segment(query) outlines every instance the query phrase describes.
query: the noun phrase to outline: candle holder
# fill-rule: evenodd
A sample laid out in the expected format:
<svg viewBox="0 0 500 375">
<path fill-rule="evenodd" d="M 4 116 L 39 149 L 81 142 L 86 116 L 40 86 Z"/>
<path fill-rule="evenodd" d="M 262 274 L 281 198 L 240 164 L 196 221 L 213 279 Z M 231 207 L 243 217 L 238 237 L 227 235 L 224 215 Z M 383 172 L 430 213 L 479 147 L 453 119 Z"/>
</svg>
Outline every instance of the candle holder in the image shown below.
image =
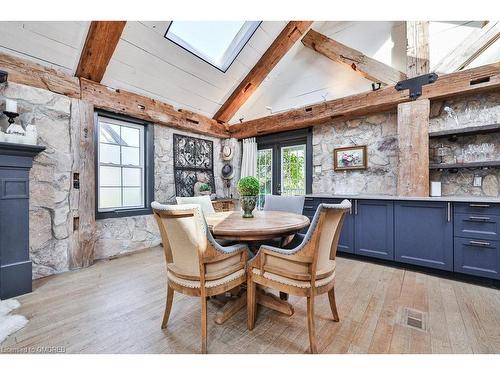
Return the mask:
<svg viewBox="0 0 500 375">
<path fill-rule="evenodd" d="M 8 121 L 9 125 L 11 125 L 15 122 L 15 118 L 19 116 L 19 113 L 7 111 L 3 111 L 4 114 L 8 117 Z"/>
</svg>

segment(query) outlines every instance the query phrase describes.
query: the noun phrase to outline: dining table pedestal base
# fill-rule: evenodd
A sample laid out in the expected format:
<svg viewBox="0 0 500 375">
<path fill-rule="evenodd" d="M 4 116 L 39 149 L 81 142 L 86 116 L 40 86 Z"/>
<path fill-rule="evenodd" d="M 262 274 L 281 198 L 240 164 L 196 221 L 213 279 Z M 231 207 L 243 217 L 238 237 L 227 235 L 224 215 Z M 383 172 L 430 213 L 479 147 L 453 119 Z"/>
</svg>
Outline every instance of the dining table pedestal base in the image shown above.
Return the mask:
<svg viewBox="0 0 500 375">
<path fill-rule="evenodd" d="M 288 302 L 281 299 L 277 296 L 262 289 L 258 289 L 256 293 L 257 304 L 279 312 L 290 317 L 294 314 L 293 306 Z M 247 304 L 247 295 L 245 290 L 239 297 L 229 300 L 225 304 L 217 313 L 215 320 L 215 324 L 221 325 L 233 316 Z"/>
</svg>

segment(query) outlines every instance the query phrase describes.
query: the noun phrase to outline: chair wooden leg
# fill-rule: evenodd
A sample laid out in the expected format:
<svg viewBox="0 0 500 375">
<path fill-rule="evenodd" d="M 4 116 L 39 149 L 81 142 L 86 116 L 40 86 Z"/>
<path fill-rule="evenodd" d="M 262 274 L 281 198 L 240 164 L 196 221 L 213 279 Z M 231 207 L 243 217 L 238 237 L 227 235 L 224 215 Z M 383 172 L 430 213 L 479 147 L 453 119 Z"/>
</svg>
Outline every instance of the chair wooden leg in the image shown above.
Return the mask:
<svg viewBox="0 0 500 375">
<path fill-rule="evenodd" d="M 207 298 L 205 295 L 201 295 L 201 325 L 202 347 L 201 351 L 203 355 L 207 353 Z"/>
<path fill-rule="evenodd" d="M 249 278 L 247 282 L 247 327 L 249 331 L 253 330 L 255 324 L 256 310 L 256 286 L 254 282 Z"/>
<path fill-rule="evenodd" d="M 335 289 L 334 287 L 328 292 L 328 296 L 333 317 L 333 320 L 337 322 L 340 320 L 336 304 L 335 295 Z"/>
<path fill-rule="evenodd" d="M 167 325 L 173 302 L 174 295 L 174 291 L 168 284 L 167 288 L 166 305 L 163 319 L 161 327 L 163 329 L 165 329 Z"/>
<path fill-rule="evenodd" d="M 314 313 L 314 296 L 308 296 L 307 299 L 307 315 L 308 327 L 310 346 L 310 351 L 312 354 L 317 353 L 316 340 L 315 328 Z"/>
</svg>

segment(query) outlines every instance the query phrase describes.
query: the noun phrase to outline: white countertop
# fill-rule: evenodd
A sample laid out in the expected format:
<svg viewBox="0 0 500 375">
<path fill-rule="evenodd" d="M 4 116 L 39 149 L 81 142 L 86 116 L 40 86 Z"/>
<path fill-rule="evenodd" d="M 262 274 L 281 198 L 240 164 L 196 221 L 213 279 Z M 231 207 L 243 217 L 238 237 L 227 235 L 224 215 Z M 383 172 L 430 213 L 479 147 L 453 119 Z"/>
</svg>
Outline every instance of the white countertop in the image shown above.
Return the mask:
<svg viewBox="0 0 500 375">
<path fill-rule="evenodd" d="M 453 196 L 431 197 L 412 197 L 388 195 L 366 194 L 353 194 L 355 195 L 343 194 L 318 193 L 316 194 L 306 194 L 306 197 L 326 198 L 349 199 L 353 199 L 394 200 L 417 201 L 459 202 L 496 203 L 500 203 L 500 198 L 496 197 L 470 196 Z"/>
</svg>

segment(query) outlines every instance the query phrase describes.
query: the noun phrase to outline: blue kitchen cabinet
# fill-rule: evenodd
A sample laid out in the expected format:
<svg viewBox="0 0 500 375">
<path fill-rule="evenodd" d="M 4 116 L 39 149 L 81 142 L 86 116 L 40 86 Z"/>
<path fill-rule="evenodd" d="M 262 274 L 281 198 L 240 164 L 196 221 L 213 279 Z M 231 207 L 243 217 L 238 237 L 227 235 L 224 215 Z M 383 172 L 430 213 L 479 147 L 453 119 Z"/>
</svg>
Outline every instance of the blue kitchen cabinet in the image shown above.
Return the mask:
<svg viewBox="0 0 500 375">
<path fill-rule="evenodd" d="M 354 200 L 354 206 L 353 210 L 354 218 L 354 252 L 355 254 L 389 260 L 394 260 L 394 232 L 393 201 L 379 200 Z"/>
<path fill-rule="evenodd" d="M 397 201 L 394 207 L 395 235 L 395 260 L 399 262 L 417 265 L 432 268 L 451 271 L 453 270 L 453 228 L 451 208 L 451 203 L 445 202 L 403 201 Z"/>
</svg>

